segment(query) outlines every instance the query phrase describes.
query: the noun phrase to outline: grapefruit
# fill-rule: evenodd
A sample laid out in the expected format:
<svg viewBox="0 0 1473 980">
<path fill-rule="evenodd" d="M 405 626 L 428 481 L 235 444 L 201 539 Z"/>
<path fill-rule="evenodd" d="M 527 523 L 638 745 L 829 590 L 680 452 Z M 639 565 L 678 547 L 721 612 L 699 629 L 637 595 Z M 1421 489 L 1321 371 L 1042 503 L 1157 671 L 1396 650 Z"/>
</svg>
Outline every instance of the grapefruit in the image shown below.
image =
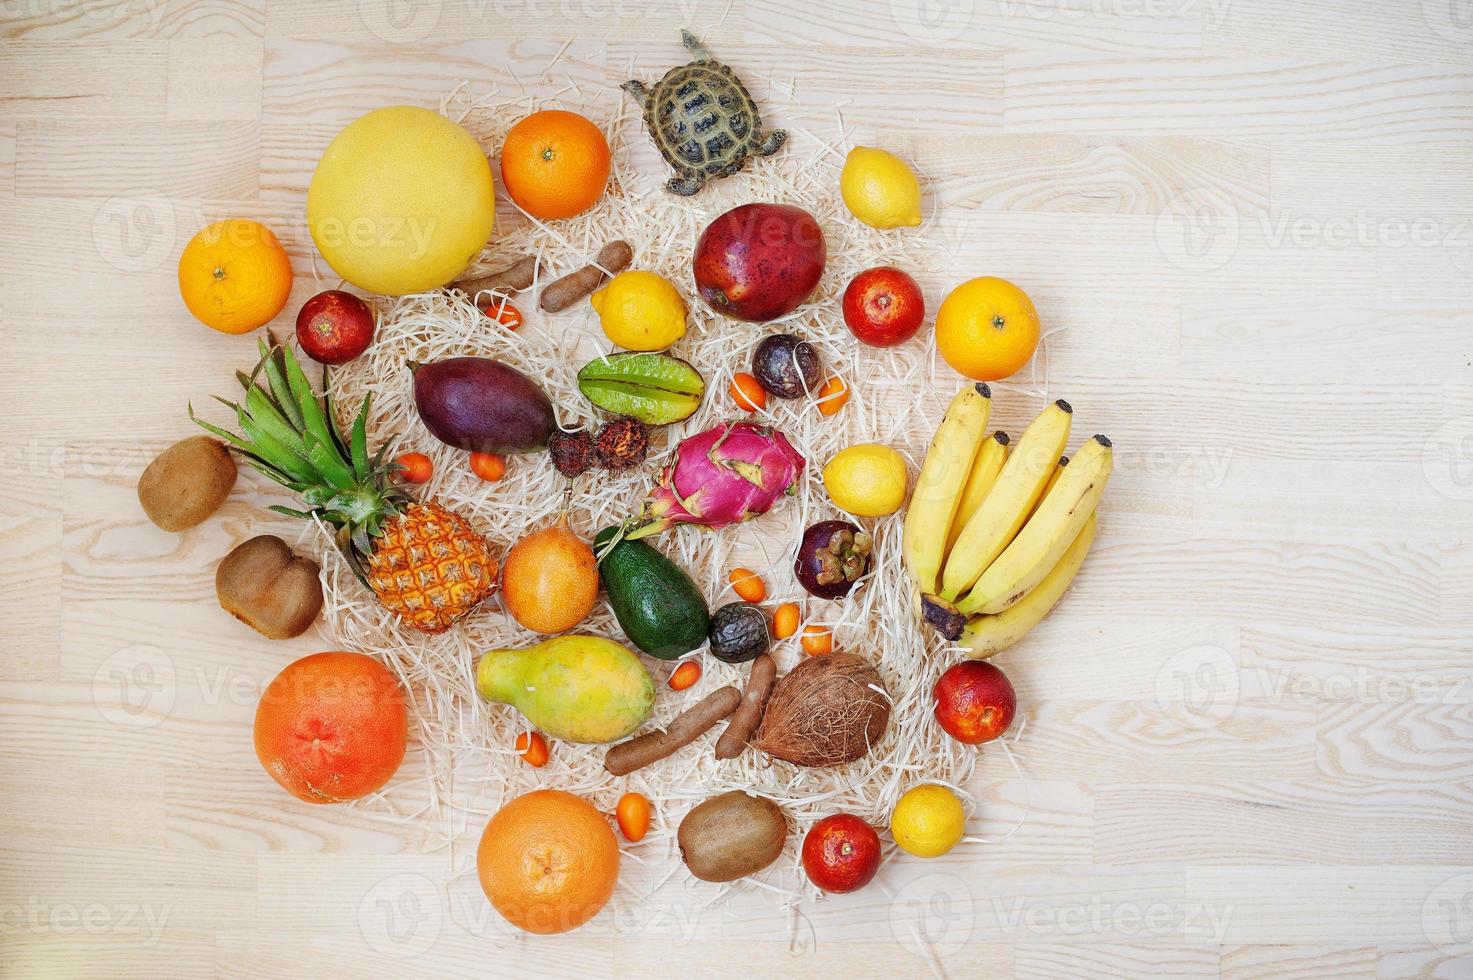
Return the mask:
<svg viewBox="0 0 1473 980">
<path fill-rule="evenodd" d="M 254 723 L 254 744 L 260 763 L 285 790 L 309 804 L 340 802 L 366 796 L 386 784 L 401 764 L 407 743 L 407 714 L 402 688 L 395 676 L 375 658 L 352 652 L 322 652 L 296 660 L 275 677 L 261 697 Z"/>
<path fill-rule="evenodd" d="M 315 244 L 332 269 L 353 285 L 374 293 L 397 295 L 439 288 L 454 279 L 479 255 L 493 229 L 495 198 L 490 163 L 478 142 L 461 127 L 431 110 L 410 106 L 393 106 L 372 111 L 345 127 L 327 148 L 317 166 L 308 192 L 307 219 Z"/>
</svg>

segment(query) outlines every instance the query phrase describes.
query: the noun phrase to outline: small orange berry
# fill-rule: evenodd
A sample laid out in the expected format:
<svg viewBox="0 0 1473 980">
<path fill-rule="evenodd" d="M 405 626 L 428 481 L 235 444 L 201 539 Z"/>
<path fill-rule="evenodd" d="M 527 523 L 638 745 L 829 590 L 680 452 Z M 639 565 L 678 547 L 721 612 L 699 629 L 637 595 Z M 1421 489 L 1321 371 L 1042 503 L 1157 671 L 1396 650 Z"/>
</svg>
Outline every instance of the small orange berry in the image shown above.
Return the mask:
<svg viewBox="0 0 1473 980">
<path fill-rule="evenodd" d="M 546 764 L 549 758 L 549 750 L 545 739 L 540 733 L 535 731 L 519 733 L 515 742 L 515 749 L 527 763 L 535 768 L 541 768 Z"/>
<path fill-rule="evenodd" d="M 651 817 L 651 805 L 649 800 L 641 794 L 632 792 L 623 794 L 616 805 L 616 820 L 623 836 L 630 842 L 637 842 L 645 836 L 649 828 Z"/>
<path fill-rule="evenodd" d="M 810 655 L 819 655 L 831 653 L 833 649 L 832 631 L 828 627 L 813 626 L 805 626 L 800 642 L 804 651 Z"/>
<path fill-rule="evenodd" d="M 698 681 L 702 674 L 702 669 L 699 662 L 692 660 L 681 663 L 669 678 L 668 685 L 672 690 L 681 691 L 690 688 Z"/>
<path fill-rule="evenodd" d="M 421 453 L 412 452 L 400 455 L 395 462 L 401 467 L 400 476 L 404 481 L 417 484 L 425 483 L 431 478 L 433 471 L 433 465 L 429 457 Z"/>
<path fill-rule="evenodd" d="M 505 476 L 506 470 L 505 462 L 502 456 L 492 453 L 473 452 L 470 456 L 470 468 L 480 479 L 490 482 L 495 482 L 500 480 Z"/>
<path fill-rule="evenodd" d="M 480 309 L 485 316 L 513 331 L 519 328 L 523 322 L 522 312 L 514 305 L 499 298 L 481 303 Z"/>
<path fill-rule="evenodd" d="M 748 412 L 755 412 L 765 409 L 767 401 L 767 393 L 753 375 L 746 373 L 737 373 L 734 377 L 730 387 L 730 393 L 738 408 Z"/>
<path fill-rule="evenodd" d="M 849 388 L 842 378 L 836 376 L 830 378 L 821 385 L 817 393 L 817 406 L 820 413 L 826 416 L 831 416 L 837 413 L 849 399 L 850 393 Z"/>
<path fill-rule="evenodd" d="M 731 571 L 728 577 L 735 593 L 746 602 L 761 603 L 766 597 L 765 585 L 760 577 L 750 570 L 745 568 L 736 568 Z"/>
<path fill-rule="evenodd" d="M 782 603 L 776 610 L 773 617 L 773 629 L 776 639 L 783 639 L 791 636 L 797 632 L 800 619 L 800 609 L 795 603 Z"/>
</svg>

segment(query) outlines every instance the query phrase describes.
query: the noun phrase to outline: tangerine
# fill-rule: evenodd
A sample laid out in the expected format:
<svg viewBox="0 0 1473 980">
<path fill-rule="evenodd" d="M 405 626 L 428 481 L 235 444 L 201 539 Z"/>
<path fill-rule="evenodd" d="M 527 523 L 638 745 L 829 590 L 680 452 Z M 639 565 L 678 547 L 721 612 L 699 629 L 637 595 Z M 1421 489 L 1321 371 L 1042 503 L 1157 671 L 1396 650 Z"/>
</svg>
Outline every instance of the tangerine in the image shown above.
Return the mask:
<svg viewBox="0 0 1473 980">
<path fill-rule="evenodd" d="M 528 793 L 510 801 L 488 821 L 477 851 L 477 869 L 482 888 L 491 904 L 509 923 L 525 931 L 540 934 L 556 934 L 574 929 L 595 916 L 611 897 L 618 877 L 619 849 L 606 817 L 581 797 L 559 790 L 543 789 Z"/>
<path fill-rule="evenodd" d="M 508 132 L 502 148 L 501 161 L 503 184 L 514 202 L 533 217 L 545 220 L 572 217 L 590 208 L 602 194 L 610 173 L 610 152 L 604 133 L 584 116 L 565 110 L 541 110 L 521 120 Z"/>
<path fill-rule="evenodd" d="M 1007 280 L 988 276 L 975 278 L 959 285 L 946 297 L 937 313 L 935 331 L 938 350 L 949 364 L 962 375 L 978 381 L 1000 380 L 1020 370 L 1032 357 L 1040 338 L 1040 321 L 1032 301 L 1022 289 Z"/>
<path fill-rule="evenodd" d="M 196 318 L 213 329 L 228 334 L 243 334 L 266 324 L 282 310 L 291 292 L 292 271 L 288 255 L 270 228 L 249 219 L 226 219 L 206 226 L 192 238 L 181 253 L 178 265 L 179 290 L 187 308 Z"/>
</svg>

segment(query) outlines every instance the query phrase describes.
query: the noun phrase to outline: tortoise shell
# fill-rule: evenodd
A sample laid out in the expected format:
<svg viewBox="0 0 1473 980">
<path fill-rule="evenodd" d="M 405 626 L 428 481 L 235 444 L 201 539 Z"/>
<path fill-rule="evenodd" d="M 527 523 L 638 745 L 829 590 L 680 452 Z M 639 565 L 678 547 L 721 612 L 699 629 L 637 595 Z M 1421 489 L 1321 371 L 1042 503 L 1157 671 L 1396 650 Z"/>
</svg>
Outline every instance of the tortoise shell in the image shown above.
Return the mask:
<svg viewBox="0 0 1473 980">
<path fill-rule="evenodd" d="M 749 92 L 728 66 L 714 60 L 689 32 L 682 32 L 686 47 L 696 56 L 694 61 L 670 70 L 649 89 L 636 80 L 622 86 L 639 102 L 647 129 L 666 162 L 677 172 L 666 188 L 682 196 L 696 193 L 708 178 L 729 176 L 741 170 L 750 155 L 771 155 L 781 146 L 787 136 L 783 131 L 763 132 L 759 111 Z"/>
<path fill-rule="evenodd" d="M 750 145 L 757 113 L 756 105 L 745 87 L 725 64 L 693 62 L 670 70 L 654 87 L 644 112 L 646 124 L 666 161 L 677 169 L 696 169 L 709 177 L 717 175 L 734 163 L 738 170 L 745 159 L 755 148 Z"/>
</svg>

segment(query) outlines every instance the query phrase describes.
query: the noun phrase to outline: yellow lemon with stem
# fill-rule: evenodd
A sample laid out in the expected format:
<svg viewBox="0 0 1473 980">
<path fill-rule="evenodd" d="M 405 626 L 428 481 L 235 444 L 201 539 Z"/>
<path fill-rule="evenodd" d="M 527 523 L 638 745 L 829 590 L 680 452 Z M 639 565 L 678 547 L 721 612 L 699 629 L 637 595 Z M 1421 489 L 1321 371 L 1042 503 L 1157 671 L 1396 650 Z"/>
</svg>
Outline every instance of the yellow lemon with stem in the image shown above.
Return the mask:
<svg viewBox="0 0 1473 980">
<path fill-rule="evenodd" d="M 617 274 L 606 286 L 590 295 L 590 303 L 599 316 L 603 331 L 612 343 L 632 351 L 658 351 L 667 348 L 682 338 L 686 331 L 687 308 L 681 295 L 669 281 L 656 273 L 637 270 L 628 270 Z"/>
<path fill-rule="evenodd" d="M 909 853 L 919 857 L 928 858 L 944 855 L 958 844 L 965 834 L 965 812 L 960 799 L 948 788 L 935 784 L 923 784 L 908 791 L 898 800 L 892 812 L 891 833 L 898 846 Z"/>
<path fill-rule="evenodd" d="M 921 222 L 921 189 L 916 175 L 904 161 L 887 151 L 871 147 L 854 147 L 847 156 L 840 177 L 840 190 L 843 201 L 856 218 L 865 224 L 878 229 L 918 226 Z"/>
<path fill-rule="evenodd" d="M 861 444 L 846 448 L 834 456 L 823 469 L 824 486 L 835 505 L 852 514 L 862 517 L 882 517 L 896 512 L 904 503 L 908 479 L 904 459 L 898 452 L 887 446 L 876 444 Z"/>
</svg>

